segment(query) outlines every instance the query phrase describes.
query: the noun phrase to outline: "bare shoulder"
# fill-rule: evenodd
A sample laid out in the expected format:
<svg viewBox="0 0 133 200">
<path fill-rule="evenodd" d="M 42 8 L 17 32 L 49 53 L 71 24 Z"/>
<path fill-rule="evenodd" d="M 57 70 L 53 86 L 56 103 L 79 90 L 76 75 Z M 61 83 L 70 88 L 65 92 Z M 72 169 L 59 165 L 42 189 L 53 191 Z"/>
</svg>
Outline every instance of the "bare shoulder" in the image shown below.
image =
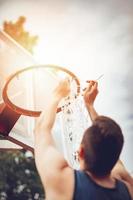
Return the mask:
<svg viewBox="0 0 133 200">
<path fill-rule="evenodd" d="M 46 192 L 46 195 L 48 199 L 61 200 L 72 200 L 73 196 L 74 188 L 74 171 L 71 167 L 67 166 L 68 167 L 64 167 L 62 170 L 56 171 L 56 174 L 51 174 L 47 180 L 47 183 L 45 188 Z"/>
<path fill-rule="evenodd" d="M 45 189 L 46 195 L 48 200 L 50 199 L 55 200 L 71 200 L 73 195 L 74 187 L 74 171 L 69 165 L 67 161 L 61 153 L 53 146 L 49 146 L 43 153 L 42 156 L 43 154 L 42 158 L 38 158 L 36 161 L 38 169 L 43 185 Z"/>
</svg>

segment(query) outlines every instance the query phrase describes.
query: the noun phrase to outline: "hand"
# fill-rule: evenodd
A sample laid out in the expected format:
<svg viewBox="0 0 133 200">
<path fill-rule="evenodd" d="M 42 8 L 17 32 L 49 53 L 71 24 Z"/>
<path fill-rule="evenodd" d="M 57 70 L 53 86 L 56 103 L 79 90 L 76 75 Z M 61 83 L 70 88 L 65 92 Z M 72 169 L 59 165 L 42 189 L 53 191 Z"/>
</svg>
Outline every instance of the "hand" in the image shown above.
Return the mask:
<svg viewBox="0 0 133 200">
<path fill-rule="evenodd" d="M 55 96 L 61 98 L 68 96 L 70 92 L 70 80 L 67 78 L 64 79 L 59 81 L 58 86 L 55 88 L 54 93 Z"/>
<path fill-rule="evenodd" d="M 88 86 L 85 90 L 83 95 L 85 103 L 87 106 L 93 106 L 95 99 L 98 93 L 98 83 L 95 81 L 86 81 L 90 84 Z"/>
<path fill-rule="evenodd" d="M 126 182 L 127 177 L 128 179 L 129 174 L 120 160 L 119 160 L 114 167 L 111 173 L 111 175 L 115 178 L 122 180 L 125 180 Z"/>
</svg>

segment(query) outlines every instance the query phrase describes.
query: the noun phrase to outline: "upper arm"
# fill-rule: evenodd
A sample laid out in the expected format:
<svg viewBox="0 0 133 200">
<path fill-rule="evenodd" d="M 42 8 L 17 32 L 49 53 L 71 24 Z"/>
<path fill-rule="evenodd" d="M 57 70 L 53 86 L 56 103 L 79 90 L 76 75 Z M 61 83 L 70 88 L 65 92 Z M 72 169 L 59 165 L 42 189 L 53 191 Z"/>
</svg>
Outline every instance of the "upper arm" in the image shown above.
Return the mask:
<svg viewBox="0 0 133 200">
<path fill-rule="evenodd" d="M 64 157 L 63 156 L 54 146 L 50 145 L 46 148 L 39 149 L 41 148 L 39 147 L 35 152 L 35 158 L 37 166 L 39 170 L 43 170 L 44 173 L 47 174 L 45 173 L 50 173 L 54 171 L 55 173 L 55 171 L 59 171 L 68 166 L 68 164 Z"/>
<path fill-rule="evenodd" d="M 112 176 L 124 182 L 128 188 L 129 191 L 132 198 L 133 200 L 133 178 L 126 169 L 121 161 L 119 160 L 116 165 L 112 171 Z"/>
<path fill-rule="evenodd" d="M 62 154 L 54 147 L 53 146 L 49 146 L 42 155 L 41 158 L 36 160 L 36 164 L 40 175 L 43 186 L 44 186 L 47 197 L 52 199 L 52 195 L 55 199 L 55 195 L 58 197 L 56 198 L 57 200 L 59 196 L 63 195 L 63 197 L 67 195 L 69 195 L 71 198 L 73 193 L 74 187 L 74 172 L 72 168 L 70 167 L 69 166 L 67 162 L 64 158 Z"/>
<path fill-rule="evenodd" d="M 114 177 L 122 180 L 128 182 L 133 185 L 133 179 L 130 174 L 126 169 L 123 163 L 119 160 L 114 167 L 112 171 L 112 176 Z"/>
<path fill-rule="evenodd" d="M 35 160 L 37 168 L 43 182 L 48 179 L 50 180 L 50 176 L 51 177 L 55 178 L 55 175 L 57 178 L 59 173 L 61 174 L 65 168 L 69 167 L 68 163 L 65 159 L 61 152 L 60 153 L 56 147 L 54 140 L 51 134 L 44 134 L 44 131 L 36 133 L 35 144 Z"/>
</svg>

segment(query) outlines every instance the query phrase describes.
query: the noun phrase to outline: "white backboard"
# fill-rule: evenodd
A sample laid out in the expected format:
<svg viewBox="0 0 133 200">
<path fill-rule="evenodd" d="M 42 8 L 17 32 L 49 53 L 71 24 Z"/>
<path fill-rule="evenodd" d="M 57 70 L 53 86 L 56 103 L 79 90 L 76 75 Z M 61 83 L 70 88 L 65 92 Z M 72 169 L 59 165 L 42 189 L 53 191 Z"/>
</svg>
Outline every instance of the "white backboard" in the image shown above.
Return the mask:
<svg viewBox="0 0 133 200">
<path fill-rule="evenodd" d="M 2 95 L 2 90 L 5 83 L 10 74 L 11 74 L 23 68 L 36 64 L 36 62 L 31 54 L 22 47 L 16 42 L 8 35 L 5 32 L 1 31 L 0 32 L 0 81 L 0 100 L 1 104 L 3 102 Z M 4 140 L 0 140 L 0 149 L 5 148 L 21 148 L 18 146 L 15 145 L 23 143 L 29 147 L 33 147 L 33 138 L 32 134 L 33 123 L 34 119 L 29 117 L 21 116 L 9 134 L 9 139 L 13 142 L 11 142 Z M 29 101 L 31 100 L 30 98 Z"/>
<path fill-rule="evenodd" d="M 3 102 L 2 94 L 3 88 L 9 76 L 19 70 L 30 66 L 37 65 L 37 63 L 34 59 L 32 55 L 16 42 L 8 35 L 4 32 L 0 30 L 0 59 L 1 63 L 0 68 L 0 103 L 4 103 Z M 29 150 L 33 151 L 34 147 L 34 138 L 33 131 L 35 123 L 35 119 L 34 117 L 22 116 L 22 114 L 8 135 L 8 140 L 5 140 L 3 136 L 0 140 L 0 150 L 9 149 L 18 149 L 25 148 Z M 65 147 L 64 147 L 62 135 L 59 134 L 61 129 L 63 128 L 62 125 L 60 118 L 60 114 L 58 114 L 57 119 L 55 124 L 54 135 L 55 140 L 59 150 L 64 151 L 66 151 Z M 35 87 L 32 85 L 27 85 L 28 90 L 27 95 L 21 98 L 23 98 L 23 102 L 27 104 L 32 104 L 34 101 L 34 106 L 36 107 L 37 102 L 40 103 L 37 95 L 31 91 Z M 14 94 L 15 89 L 16 85 L 14 85 L 13 92 L 13 97 L 17 104 L 17 94 Z M 46 104 L 48 100 L 46 97 L 45 102 Z M 68 153 L 69 152 L 66 152 L 66 158 Z"/>
</svg>

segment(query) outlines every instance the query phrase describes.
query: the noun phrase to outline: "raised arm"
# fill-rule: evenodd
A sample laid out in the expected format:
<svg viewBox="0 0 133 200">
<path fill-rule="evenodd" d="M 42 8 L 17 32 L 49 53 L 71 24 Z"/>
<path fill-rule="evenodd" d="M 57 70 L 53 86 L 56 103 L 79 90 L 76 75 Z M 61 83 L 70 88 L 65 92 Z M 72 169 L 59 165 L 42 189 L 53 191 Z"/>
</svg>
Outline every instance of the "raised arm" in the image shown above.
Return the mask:
<svg viewBox="0 0 133 200">
<path fill-rule="evenodd" d="M 92 121 L 96 120 L 95 119 L 98 115 L 94 107 L 94 102 L 98 93 L 98 83 L 95 81 L 86 81 L 88 82 L 88 86 L 85 90 L 83 95 L 85 104 L 89 114 Z"/>
<path fill-rule="evenodd" d="M 97 95 L 98 93 L 98 83 L 95 81 L 88 81 L 89 84 L 85 91 L 83 97 L 84 95 L 84 101 L 89 114 L 92 121 L 92 122 L 98 117 L 98 113 L 96 111 L 94 107 L 94 103 Z M 131 195 L 132 195 L 132 199 L 133 197 L 133 178 L 126 169 L 123 163 L 119 160 L 116 164 L 113 170 L 112 171 L 112 175 L 113 177 L 121 180 L 125 182 L 127 185 Z"/>
<path fill-rule="evenodd" d="M 70 84 L 68 79 L 64 80 L 60 81 L 57 87 L 54 91 L 45 109 L 42 113 L 37 122 L 35 129 L 35 159 L 36 165 L 42 181 L 42 182 L 46 189 L 49 185 L 54 183 L 54 178 L 53 178 L 50 183 L 50 178 L 53 174 L 55 178 L 55 173 L 59 178 L 58 174 L 63 168 L 67 166 L 67 162 L 64 158 L 63 156 L 56 148 L 52 134 L 52 129 L 55 121 L 57 108 L 60 101 L 60 100 L 68 95 L 70 91 Z"/>
</svg>

